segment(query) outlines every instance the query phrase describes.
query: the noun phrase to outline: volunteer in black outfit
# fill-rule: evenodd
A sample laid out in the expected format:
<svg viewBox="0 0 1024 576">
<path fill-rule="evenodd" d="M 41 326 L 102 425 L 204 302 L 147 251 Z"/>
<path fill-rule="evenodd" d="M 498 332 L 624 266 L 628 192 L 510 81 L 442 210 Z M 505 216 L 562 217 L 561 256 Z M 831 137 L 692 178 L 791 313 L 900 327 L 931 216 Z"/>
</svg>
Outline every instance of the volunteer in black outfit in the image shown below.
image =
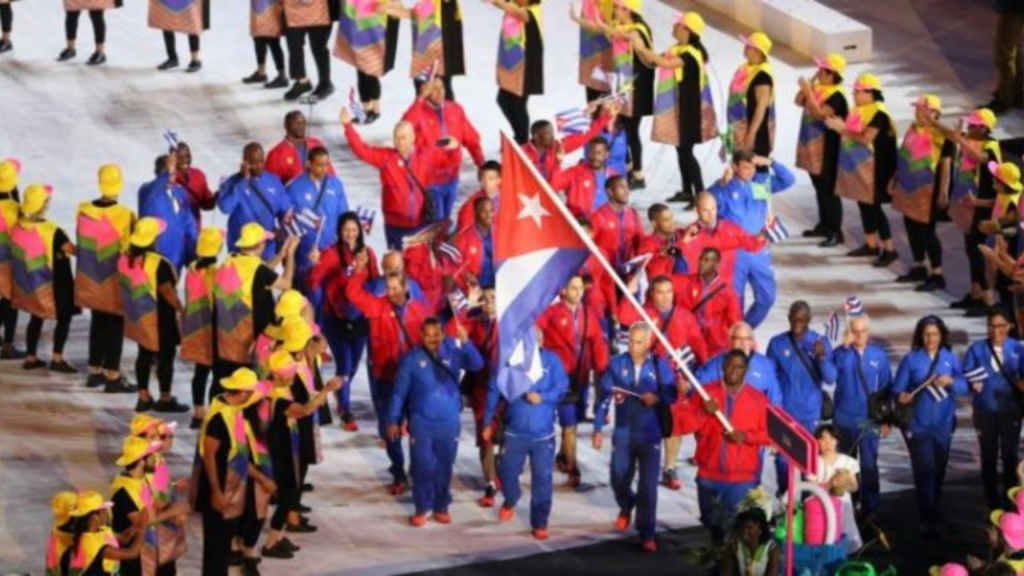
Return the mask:
<svg viewBox="0 0 1024 576">
<path fill-rule="evenodd" d="M 530 118 L 528 108 L 528 100 L 531 95 L 542 95 L 544 91 L 544 48 L 541 24 L 541 0 L 491 0 L 491 4 L 504 12 L 498 56 L 497 73 L 499 88 L 497 99 L 498 106 L 512 127 L 516 141 L 522 146 L 529 140 Z M 521 60 L 516 61 L 517 54 L 522 54 Z"/>
<path fill-rule="evenodd" d="M 64 0 L 66 15 L 65 21 L 66 47 L 59 55 L 58 60 L 62 62 L 74 59 L 77 54 L 75 46 L 77 37 L 78 23 L 82 11 L 88 10 L 93 29 L 95 44 L 95 50 L 86 63 L 91 66 L 101 65 L 106 62 L 105 50 L 106 28 L 104 10 L 120 8 L 123 4 L 122 0 Z"/>
<path fill-rule="evenodd" d="M 306 2 L 299 0 L 283 0 L 286 26 L 286 33 L 289 56 L 289 73 L 294 82 L 292 88 L 287 91 L 284 98 L 289 101 L 297 100 L 302 94 L 312 91 L 315 97 L 322 100 L 333 94 L 334 88 L 330 76 L 330 54 L 328 46 L 332 28 L 332 23 L 338 20 L 340 15 L 340 3 L 335 1 L 317 0 Z M 310 49 L 316 64 L 318 76 L 318 84 L 315 91 L 306 73 L 304 54 L 305 40 L 309 37 Z"/>
</svg>

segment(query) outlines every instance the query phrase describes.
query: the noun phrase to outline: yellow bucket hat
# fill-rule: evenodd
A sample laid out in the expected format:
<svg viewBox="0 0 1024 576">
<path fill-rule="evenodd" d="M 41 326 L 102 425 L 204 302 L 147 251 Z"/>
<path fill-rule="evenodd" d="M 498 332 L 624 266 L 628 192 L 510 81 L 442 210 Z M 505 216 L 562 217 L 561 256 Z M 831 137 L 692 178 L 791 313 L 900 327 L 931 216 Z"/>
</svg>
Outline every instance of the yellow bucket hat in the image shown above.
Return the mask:
<svg viewBox="0 0 1024 576">
<path fill-rule="evenodd" d="M 136 247 L 145 248 L 153 245 L 159 236 L 166 228 L 166 223 L 161 219 L 153 217 L 144 217 L 139 219 L 130 238 L 130 244 Z"/>
<path fill-rule="evenodd" d="M 920 97 L 915 101 L 914 106 L 920 108 L 925 108 L 930 111 L 936 111 L 941 112 L 942 104 L 940 97 L 932 94 L 927 94 Z"/>
<path fill-rule="evenodd" d="M 153 428 L 158 426 L 161 422 L 158 418 L 142 413 L 134 416 L 130 424 L 130 436 L 137 437 L 144 435 Z"/>
<path fill-rule="evenodd" d="M 268 359 L 268 367 L 271 373 L 282 378 L 289 378 L 293 377 L 297 370 L 298 366 L 291 353 L 282 349 L 274 352 Z"/>
<path fill-rule="evenodd" d="M 1019 193 L 1024 187 L 1021 183 L 1021 175 L 1020 170 L 1015 164 L 1008 162 L 998 163 L 993 161 L 988 163 L 988 168 L 993 177 L 1014 191 Z"/>
<path fill-rule="evenodd" d="M 638 14 L 642 12 L 643 0 L 615 0 L 615 4 L 623 7 L 633 12 Z"/>
<path fill-rule="evenodd" d="M 757 31 L 747 36 L 740 35 L 740 40 L 747 46 L 754 48 L 762 53 L 766 57 L 768 57 L 772 48 L 773 44 L 771 40 L 764 32 Z"/>
<path fill-rule="evenodd" d="M 229 377 L 221 380 L 220 384 L 223 389 L 231 391 L 251 391 L 255 389 L 258 382 L 258 378 L 255 372 L 248 368 L 239 368 Z"/>
<path fill-rule="evenodd" d="M 263 242 L 273 239 L 273 234 L 265 230 L 262 226 L 254 222 L 252 222 L 242 227 L 239 238 L 236 242 L 236 247 L 240 249 L 251 248 L 256 246 Z"/>
<path fill-rule="evenodd" d="M 212 258 L 217 256 L 220 252 L 222 248 L 225 236 L 224 232 L 220 229 L 211 227 L 207 227 L 202 229 L 198 237 L 196 252 L 197 256 L 201 258 Z"/>
<path fill-rule="evenodd" d="M 702 36 L 705 29 L 705 21 L 699 13 L 691 11 L 680 14 L 676 24 L 683 26 L 698 36 Z"/>
<path fill-rule="evenodd" d="M 146 457 L 159 451 L 162 443 L 158 441 L 150 442 L 139 437 L 131 436 L 124 441 L 122 448 L 122 455 L 114 463 L 120 467 L 126 467 Z"/>
<path fill-rule="evenodd" d="M 122 193 L 124 186 L 122 172 L 119 166 L 114 164 L 108 164 L 100 167 L 98 173 L 98 185 L 101 196 L 112 199 L 116 199 Z"/>
<path fill-rule="evenodd" d="M 281 318 L 286 318 L 300 315 L 307 303 L 307 299 L 298 291 L 293 289 L 289 289 L 282 293 L 276 304 L 274 312 L 276 317 Z"/>
<path fill-rule="evenodd" d="M 976 125 L 983 126 L 992 131 L 996 126 L 998 121 L 996 116 L 989 108 L 979 108 L 971 113 L 966 119 L 966 123 L 970 125 Z"/>
<path fill-rule="evenodd" d="M 95 491 L 84 491 L 77 495 L 75 507 L 69 514 L 70 517 L 75 518 L 85 517 L 94 512 L 104 509 L 112 509 L 113 503 L 105 500 L 101 494 Z"/>
<path fill-rule="evenodd" d="M 50 185 L 32 184 L 25 191 L 23 199 L 20 208 L 21 212 L 25 215 L 32 215 L 37 214 L 44 209 L 53 193 L 53 189 Z"/>
<path fill-rule="evenodd" d="M 315 334 L 314 330 L 304 319 L 299 316 L 291 316 L 284 320 L 281 327 L 283 339 L 283 349 L 288 352 L 294 353 L 302 351 L 306 347 L 310 340 Z"/>
<path fill-rule="evenodd" d="M 854 90 L 871 90 L 882 91 L 882 85 L 880 79 L 873 74 L 867 73 L 862 73 L 857 79 L 854 85 Z"/>
<path fill-rule="evenodd" d="M 0 193 L 10 193 L 17 185 L 18 177 L 21 170 L 21 165 L 20 161 L 13 159 L 7 159 L 0 162 Z"/>
<path fill-rule="evenodd" d="M 56 494 L 51 501 L 51 510 L 54 517 L 54 524 L 60 526 L 67 523 L 71 517 L 71 513 L 75 508 L 79 496 L 74 492 L 68 491 L 63 491 Z"/>
<path fill-rule="evenodd" d="M 831 71 L 841 76 L 845 76 L 847 64 L 846 59 L 841 55 L 834 53 L 830 53 L 823 57 L 814 57 L 815 64 L 820 68 Z"/>
</svg>

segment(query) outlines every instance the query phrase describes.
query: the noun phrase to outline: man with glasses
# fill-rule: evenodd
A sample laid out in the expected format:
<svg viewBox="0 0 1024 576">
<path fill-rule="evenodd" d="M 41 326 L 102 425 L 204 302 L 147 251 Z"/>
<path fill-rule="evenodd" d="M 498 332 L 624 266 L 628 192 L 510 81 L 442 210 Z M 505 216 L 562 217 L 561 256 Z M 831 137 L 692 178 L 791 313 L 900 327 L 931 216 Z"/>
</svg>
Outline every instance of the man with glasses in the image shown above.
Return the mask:
<svg viewBox="0 0 1024 576">
<path fill-rule="evenodd" d="M 1010 506 L 1005 492 L 1017 484 L 1016 471 L 1019 462 L 1018 447 L 1021 430 L 1021 384 L 1022 360 L 1024 353 L 1021 343 L 1007 335 L 1011 326 L 1007 311 L 996 307 L 987 315 L 987 338 L 973 343 L 968 349 L 963 359 L 964 371 L 973 395 L 973 420 L 980 444 L 982 474 L 985 495 L 989 510 Z M 1002 455 L 1002 488 L 997 475 L 997 458 Z"/>
<path fill-rule="evenodd" d="M 839 434 L 839 451 L 859 459 L 860 465 L 860 488 L 853 496 L 862 517 L 873 522 L 878 510 L 880 494 L 878 464 L 878 452 L 880 439 L 889 436 L 889 425 L 883 425 L 877 430 L 871 420 L 871 397 L 888 388 L 892 380 L 892 371 L 884 349 L 877 344 L 870 342 L 870 322 L 867 315 L 849 318 L 842 345 L 833 352 L 832 359 L 837 371 L 833 420 Z"/>
</svg>

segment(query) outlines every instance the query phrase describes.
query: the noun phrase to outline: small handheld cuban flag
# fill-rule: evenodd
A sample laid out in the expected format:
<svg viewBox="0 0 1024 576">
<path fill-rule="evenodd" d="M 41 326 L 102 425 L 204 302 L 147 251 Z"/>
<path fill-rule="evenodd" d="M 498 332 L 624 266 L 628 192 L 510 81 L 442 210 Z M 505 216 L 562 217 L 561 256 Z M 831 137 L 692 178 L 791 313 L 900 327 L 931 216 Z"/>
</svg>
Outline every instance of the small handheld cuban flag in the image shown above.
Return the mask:
<svg viewBox="0 0 1024 576">
<path fill-rule="evenodd" d="M 349 96 L 349 107 L 351 112 L 357 123 L 362 124 L 366 122 L 367 116 L 365 109 L 361 101 L 356 94 L 355 88 L 351 88 Z"/>
<path fill-rule="evenodd" d="M 844 308 L 847 318 L 856 317 L 866 315 L 862 301 L 856 296 L 849 296 L 844 303 Z"/>
<path fill-rule="evenodd" d="M 447 296 L 452 309 L 456 314 L 469 309 L 470 305 L 468 298 L 462 290 L 457 288 Z"/>
<path fill-rule="evenodd" d="M 839 316 L 834 310 L 830 315 L 824 327 L 824 332 L 827 339 L 831 342 L 835 342 L 839 340 L 840 328 L 840 323 Z"/>
<path fill-rule="evenodd" d="M 964 373 L 965 378 L 976 392 L 980 392 L 987 376 L 987 371 L 984 366 L 980 366 Z"/>
<path fill-rule="evenodd" d="M 376 210 L 369 208 L 357 207 L 355 211 L 358 217 L 364 233 L 366 235 L 370 235 L 377 214 Z"/>
<path fill-rule="evenodd" d="M 437 63 L 436 60 L 427 65 L 415 78 L 415 81 L 424 83 L 432 81 L 436 76 Z"/>
<path fill-rule="evenodd" d="M 322 220 L 318 214 L 309 208 L 305 208 L 297 213 L 290 211 L 286 218 L 289 222 L 285 227 L 286 235 L 300 237 L 311 231 L 319 230 Z M 288 218 L 289 214 L 292 217 Z"/>
<path fill-rule="evenodd" d="M 166 130 L 163 135 L 163 137 L 168 146 L 168 151 L 173 152 L 177 150 L 179 143 L 178 137 L 175 131 L 170 130 Z"/>
<path fill-rule="evenodd" d="M 940 402 L 948 398 L 948 394 L 944 388 L 933 384 L 929 384 L 926 388 L 927 392 L 933 397 L 936 402 Z"/>
<path fill-rule="evenodd" d="M 782 221 L 778 216 L 774 216 L 766 228 L 766 233 L 770 243 L 774 244 L 779 243 L 789 238 L 790 234 L 788 230 Z"/>
<path fill-rule="evenodd" d="M 694 353 L 689 345 L 685 345 L 678 350 L 677 353 L 680 359 L 686 364 L 687 368 L 692 369 L 694 363 L 696 358 Z"/>
<path fill-rule="evenodd" d="M 621 351 L 628 349 L 629 341 L 629 330 L 628 326 L 619 326 L 614 335 L 614 342 L 617 348 Z"/>
<path fill-rule="evenodd" d="M 586 133 L 590 129 L 591 123 L 590 115 L 582 108 L 574 108 L 558 112 L 555 116 L 555 122 L 557 130 L 559 134 L 569 135 Z"/>
<path fill-rule="evenodd" d="M 450 243 L 451 242 L 443 241 L 438 248 L 440 253 L 450 258 L 453 263 L 457 265 L 461 264 L 463 260 L 463 256 L 460 250 L 455 245 Z"/>
</svg>

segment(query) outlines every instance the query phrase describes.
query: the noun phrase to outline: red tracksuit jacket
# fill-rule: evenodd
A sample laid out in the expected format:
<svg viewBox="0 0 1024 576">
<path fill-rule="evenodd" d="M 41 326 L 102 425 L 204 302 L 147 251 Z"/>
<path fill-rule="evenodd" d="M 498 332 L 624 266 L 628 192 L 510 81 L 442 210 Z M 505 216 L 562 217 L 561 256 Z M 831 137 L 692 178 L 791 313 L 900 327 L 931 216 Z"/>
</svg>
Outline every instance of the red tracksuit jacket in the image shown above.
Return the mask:
<svg viewBox="0 0 1024 576">
<path fill-rule="evenodd" d="M 730 346 L 728 332 L 731 326 L 743 319 L 738 298 L 731 283 L 725 282 L 721 276 L 717 276 L 706 289 L 698 274 L 672 276 L 676 306 L 684 307 L 692 312 L 696 318 L 707 345 L 709 357 L 713 357 L 728 350 Z M 694 309 L 702 302 L 707 294 L 714 294 L 705 301 L 698 311 Z"/>
<path fill-rule="evenodd" d="M 453 244 L 458 248 L 462 255 L 463 261 L 460 267 L 462 272 L 470 272 L 475 278 L 479 279 L 482 272 L 485 252 L 484 240 L 475 224 L 471 225 L 463 229 L 454 237 Z M 455 279 L 460 288 L 465 291 L 469 288 L 460 273 Z M 495 246 L 494 232 L 492 226 L 492 250 Z"/>
<path fill-rule="evenodd" d="M 759 250 L 765 246 L 766 242 L 762 237 L 748 235 L 744 230 L 734 223 L 719 219 L 714 228 L 708 228 L 696 223 L 692 226 L 699 226 L 699 234 L 692 240 L 688 242 L 681 240 L 677 244 L 682 251 L 689 272 L 698 270 L 699 258 L 704 249 L 708 247 L 718 248 L 721 254 L 720 274 L 726 282 L 731 283 L 733 277 L 736 257 L 735 249 L 743 249 L 753 252 Z"/>
<path fill-rule="evenodd" d="M 209 188 L 206 175 L 199 168 L 191 167 L 186 172 L 177 174 L 175 181 L 185 189 L 190 210 L 196 222 L 197 229 L 201 229 L 202 225 L 200 212 L 211 210 L 215 207 L 216 199 L 213 192 Z"/>
<path fill-rule="evenodd" d="M 611 306 L 614 300 L 609 301 L 604 292 L 605 281 L 610 282 L 610 280 L 606 280 L 607 273 L 594 256 L 590 256 L 583 266 L 580 271 L 581 275 L 589 275 L 593 284 L 585 290 L 583 301 L 600 319 L 604 319 L 613 313 Z M 612 294 L 614 298 L 614 286 L 612 286 Z"/>
<path fill-rule="evenodd" d="M 460 231 L 475 223 L 475 213 L 474 204 L 477 199 L 486 195 L 482 189 L 476 191 L 467 198 L 459 208 L 456 223 L 456 230 Z M 494 222 L 497 223 L 499 206 L 496 198 L 492 200 L 494 208 Z"/>
<path fill-rule="evenodd" d="M 594 213 L 593 205 L 598 192 L 599 184 L 598 179 L 590 165 L 583 160 L 574 166 L 565 170 L 556 165 L 550 179 L 551 186 L 555 191 L 564 192 L 567 206 L 576 217 L 586 217 Z M 617 171 L 609 167 L 605 168 L 607 177 L 618 175 Z"/>
<path fill-rule="evenodd" d="M 447 137 L 455 138 L 469 153 L 477 167 L 482 165 L 485 159 L 479 134 L 467 117 L 461 105 L 451 101 L 446 101 L 441 108 L 441 113 L 424 98 L 418 98 L 403 115 L 403 120 L 412 124 L 416 135 L 416 144 L 418 148 L 434 147 L 440 139 Z"/>
<path fill-rule="evenodd" d="M 482 422 L 485 410 L 491 375 L 491 367 L 495 365 L 497 361 L 498 342 L 497 331 L 497 319 L 486 319 L 483 314 L 475 315 L 471 318 L 464 310 L 457 315 L 458 321 L 453 319 L 448 322 L 447 333 L 449 337 L 456 338 L 458 334 L 457 328 L 460 324 L 467 332 L 469 340 L 480 353 L 484 360 L 484 367 L 479 371 L 467 373 L 466 377 L 471 387 L 470 402 L 477 422 Z"/>
<path fill-rule="evenodd" d="M 554 174 L 556 169 L 560 167 L 554 147 L 542 153 L 536 147 L 532 141 L 526 143 L 522 148 L 527 157 L 534 165 L 545 179 L 550 180 Z M 602 114 L 597 120 L 593 122 L 589 131 L 585 133 L 569 135 L 561 139 L 563 154 L 568 155 L 582 148 L 593 138 L 599 135 L 605 128 L 611 119 L 606 115 Z"/>
<path fill-rule="evenodd" d="M 673 308 L 667 324 L 662 320 L 661 313 L 651 304 L 645 304 L 644 309 L 676 350 L 688 345 L 693 352 L 698 365 L 703 364 L 709 358 L 707 348 L 694 316 L 688 309 L 677 305 Z M 620 324 L 628 327 L 634 323 L 642 320 L 640 315 L 627 300 L 623 299 L 619 304 L 617 310 L 617 316 Z M 653 348 L 655 354 L 670 359 L 660 341 L 655 338 Z"/>
<path fill-rule="evenodd" d="M 336 245 L 323 251 L 318 264 L 310 269 L 307 280 L 309 286 L 319 286 L 323 288 L 324 294 L 323 304 L 325 311 L 330 313 L 336 318 L 348 318 L 348 301 L 346 295 L 346 287 L 350 279 L 346 273 L 350 265 L 354 265 L 355 256 L 347 246 L 342 247 L 343 255 Z M 366 248 L 369 259 L 367 266 L 367 279 L 373 280 L 379 277 L 377 259 L 373 249 L 368 246 Z"/>
<path fill-rule="evenodd" d="M 683 235 L 683 231 L 679 230 L 667 238 L 663 238 L 660 234 L 654 232 L 643 237 L 637 250 L 636 255 L 654 254 L 646 266 L 647 276 L 651 279 L 661 276 L 673 276 L 676 258 L 662 253 L 662 250 L 675 245 Z"/>
<path fill-rule="evenodd" d="M 365 268 L 352 276 L 346 285 L 345 294 L 349 302 L 368 318 L 370 326 L 369 350 L 373 377 L 384 384 L 393 385 L 399 361 L 402 356 L 422 343 L 421 330 L 423 321 L 431 315 L 424 305 L 410 297 L 405 305 L 403 315 L 399 319 L 396 309 L 385 296 L 375 297 L 365 290 L 364 285 L 368 278 L 368 274 Z"/>
<path fill-rule="evenodd" d="M 345 134 L 354 155 L 361 160 L 379 169 L 382 194 L 382 208 L 386 225 L 408 228 L 418 226 L 423 223 L 424 189 L 444 181 L 436 176 L 445 171 L 458 170 L 461 159 L 461 150 L 448 150 L 434 146 L 417 147 L 410 161 L 411 166 L 407 169 L 406 162 L 393 147 L 374 147 L 366 145 L 352 125 L 345 125 Z"/>
<path fill-rule="evenodd" d="M 620 272 L 623 265 L 637 254 L 643 234 L 643 224 L 641 218 L 635 209 L 627 206 L 623 211 L 621 220 L 610 204 L 606 204 L 591 215 L 590 219 L 594 234 L 593 239 L 611 265 Z M 613 280 L 609 275 L 603 273 L 599 286 L 608 305 L 613 307 L 617 301 L 616 288 Z"/>
<path fill-rule="evenodd" d="M 609 348 L 600 324 L 601 318 L 583 302 L 578 306 L 575 315 L 566 304 L 559 302 L 552 305 L 538 317 L 537 325 L 543 335 L 543 347 L 559 357 L 573 386 L 587 383 L 577 381 L 577 377 L 593 370 L 599 375 L 606 370 L 609 362 Z"/>
<path fill-rule="evenodd" d="M 272 148 L 266 156 L 264 169 L 277 176 L 286 185 L 305 172 L 306 158 L 300 156 L 299 150 L 285 138 Z M 305 152 L 307 153 L 314 148 L 325 146 L 320 140 L 309 136 L 305 142 Z M 329 168 L 329 173 L 334 174 L 334 169 L 332 164 Z"/>
<path fill-rule="evenodd" d="M 447 256 L 433 249 L 431 245 L 424 243 L 419 243 L 411 246 L 402 251 L 404 264 L 405 274 L 418 283 L 428 303 L 426 307 L 431 314 L 441 314 L 448 305 L 445 296 L 444 277 L 449 276 L 456 277 L 460 276 L 463 269 L 460 264 L 454 262 Z"/>
<path fill-rule="evenodd" d="M 742 445 L 726 441 L 724 428 L 716 417 L 705 413 L 701 396 L 695 392 L 681 396 L 672 409 L 674 424 L 673 436 L 695 433 L 697 445 L 695 457 L 698 468 L 697 477 L 713 481 L 730 482 L 754 482 L 760 467 L 760 447 L 768 443 L 767 422 L 768 399 L 750 385 L 742 386 L 738 393 L 727 400 L 727 392 L 719 380 L 704 388 L 735 429 L 744 433 L 745 437 Z"/>
</svg>

